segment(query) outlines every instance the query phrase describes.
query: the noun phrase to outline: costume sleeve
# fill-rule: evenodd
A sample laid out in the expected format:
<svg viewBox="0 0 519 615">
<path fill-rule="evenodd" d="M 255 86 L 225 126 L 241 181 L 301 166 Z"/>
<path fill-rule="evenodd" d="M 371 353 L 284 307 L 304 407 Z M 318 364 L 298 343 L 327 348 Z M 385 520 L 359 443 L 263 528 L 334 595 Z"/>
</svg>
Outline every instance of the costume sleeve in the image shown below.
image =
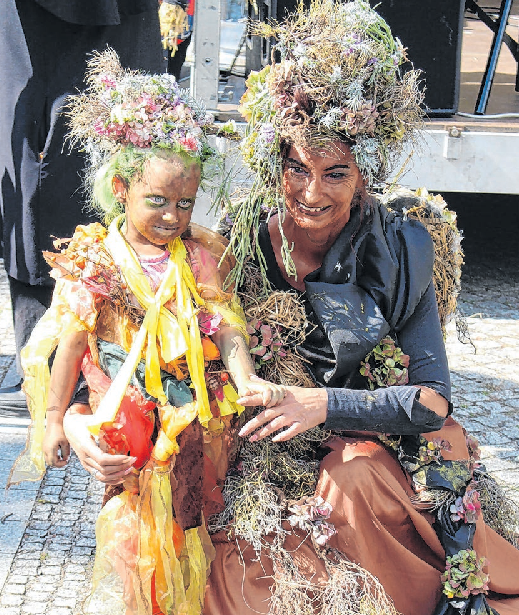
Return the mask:
<svg viewBox="0 0 519 615">
<path fill-rule="evenodd" d="M 403 352 L 410 356 L 409 373 L 409 384 L 427 386 L 441 395 L 450 403 L 451 395 L 450 377 L 445 346 L 439 320 L 434 288 L 433 284 L 431 283 L 414 312 L 398 335 L 398 343 Z"/>
<path fill-rule="evenodd" d="M 446 354 L 439 322 L 433 285 L 431 283 L 414 312 L 398 335 L 398 342 L 404 353 L 410 355 L 409 374 L 409 385 L 381 388 L 374 391 L 328 388 L 328 412 L 325 428 L 335 430 L 348 430 L 371 431 L 404 435 L 413 435 L 437 430 L 441 428 L 445 420 L 419 402 L 420 390 L 411 385 L 424 385 L 434 390 L 450 401 L 450 381 Z"/>
<path fill-rule="evenodd" d="M 51 305 L 33 330 L 26 346 L 22 349 L 21 360 L 24 376 L 23 386 L 31 416 L 31 424 L 25 449 L 15 463 L 8 483 L 13 484 L 26 480 L 40 480 L 45 470 L 45 465 L 42 444 L 45 431 L 46 406 L 50 380 L 49 359 L 61 340 L 72 333 L 85 330 L 91 331 L 95 324 L 95 316 L 94 295 L 86 289 L 81 289 L 81 283 L 61 278 L 56 283 Z"/>
</svg>

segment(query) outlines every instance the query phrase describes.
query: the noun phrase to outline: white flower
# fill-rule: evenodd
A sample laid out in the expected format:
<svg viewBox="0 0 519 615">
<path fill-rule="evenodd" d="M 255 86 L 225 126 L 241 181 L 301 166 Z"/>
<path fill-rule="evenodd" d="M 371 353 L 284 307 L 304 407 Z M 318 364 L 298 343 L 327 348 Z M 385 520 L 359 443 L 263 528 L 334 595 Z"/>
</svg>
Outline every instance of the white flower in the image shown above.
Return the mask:
<svg viewBox="0 0 519 615">
<path fill-rule="evenodd" d="M 335 83 L 336 81 L 340 80 L 342 75 L 341 68 L 340 66 L 336 65 L 335 65 L 330 76 L 330 79 L 331 83 Z"/>
<path fill-rule="evenodd" d="M 303 43 L 299 42 L 296 46 L 293 51 L 294 55 L 298 56 L 302 56 L 306 55 L 306 47 Z"/>
<path fill-rule="evenodd" d="M 321 118 L 319 123 L 327 128 L 333 128 L 334 125 L 341 116 L 343 111 L 337 107 L 333 107 Z"/>
</svg>

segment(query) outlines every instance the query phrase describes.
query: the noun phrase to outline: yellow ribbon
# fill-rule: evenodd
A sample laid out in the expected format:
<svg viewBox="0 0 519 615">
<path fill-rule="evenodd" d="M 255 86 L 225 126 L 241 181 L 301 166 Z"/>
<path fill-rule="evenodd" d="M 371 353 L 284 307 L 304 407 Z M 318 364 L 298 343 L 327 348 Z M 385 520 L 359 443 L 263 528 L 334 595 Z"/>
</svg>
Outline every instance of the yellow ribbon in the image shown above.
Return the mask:
<svg viewBox="0 0 519 615">
<path fill-rule="evenodd" d="M 202 425 L 207 425 L 212 416 L 204 376 L 204 359 L 197 317 L 198 307 L 204 306 L 204 300 L 198 294 L 194 277 L 186 258 L 188 252 L 179 236 L 167 245 L 170 255 L 165 274 L 157 292 L 153 293 L 136 254 L 121 235 L 120 228 L 124 220 L 123 214 L 111 223 L 108 234 L 104 242 L 116 264 L 120 269 L 131 291 L 146 311 L 145 317 L 124 363 L 100 404 L 97 411 L 88 422 L 89 429 L 95 436 L 99 433 L 101 425 L 106 422 L 113 422 L 130 380 L 140 360 L 146 342 L 145 367 L 145 383 L 147 392 L 158 400 L 161 405 L 166 405 L 168 401 L 163 389 L 160 374 L 159 345 L 162 358 L 166 364 L 185 355 L 192 382 L 196 393 L 196 412 Z M 163 305 L 174 296 L 177 304 L 177 318 Z"/>
</svg>

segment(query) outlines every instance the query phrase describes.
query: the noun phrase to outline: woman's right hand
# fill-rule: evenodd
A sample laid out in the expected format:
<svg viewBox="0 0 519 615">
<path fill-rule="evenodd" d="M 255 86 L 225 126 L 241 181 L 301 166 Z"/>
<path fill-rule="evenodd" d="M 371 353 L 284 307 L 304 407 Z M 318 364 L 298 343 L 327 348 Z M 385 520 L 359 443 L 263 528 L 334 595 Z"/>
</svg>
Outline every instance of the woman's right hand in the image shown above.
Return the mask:
<svg viewBox="0 0 519 615">
<path fill-rule="evenodd" d="M 136 458 L 123 455 L 112 455 L 102 451 L 95 441 L 87 427 L 87 421 L 91 413 L 89 406 L 82 404 L 73 404 L 66 413 L 63 422 L 63 427 L 67 438 L 84 468 L 98 480 L 106 484 L 114 485 L 122 483 L 131 471 Z"/>
<path fill-rule="evenodd" d="M 285 386 L 286 396 L 276 406 L 267 408 L 249 421 L 242 428 L 238 434 L 242 437 L 250 436 L 249 440 L 252 442 L 263 439 L 277 432 L 272 439 L 275 443 L 285 441 L 326 421 L 328 406 L 328 395 L 325 388 L 307 388 L 292 386 Z M 257 406 L 262 404 L 262 397 L 259 393 L 238 399 L 237 403 L 247 406 Z"/>
</svg>

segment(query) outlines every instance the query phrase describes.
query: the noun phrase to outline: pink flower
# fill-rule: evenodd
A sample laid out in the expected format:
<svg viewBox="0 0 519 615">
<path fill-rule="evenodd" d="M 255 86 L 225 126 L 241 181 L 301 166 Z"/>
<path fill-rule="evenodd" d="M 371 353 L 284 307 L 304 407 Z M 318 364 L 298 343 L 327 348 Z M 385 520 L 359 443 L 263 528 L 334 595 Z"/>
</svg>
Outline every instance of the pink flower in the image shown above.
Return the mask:
<svg viewBox="0 0 519 615">
<path fill-rule="evenodd" d="M 181 137 L 179 138 L 179 142 L 184 149 L 191 151 L 196 151 L 198 147 L 197 141 L 194 137 L 190 135 L 186 135 L 185 137 Z"/>
<path fill-rule="evenodd" d="M 206 335 L 211 335 L 219 330 L 219 325 L 221 322 L 223 317 L 220 313 L 213 314 L 204 311 L 200 311 L 197 316 L 198 320 L 199 328 L 202 333 Z"/>
<path fill-rule="evenodd" d="M 116 88 L 116 84 L 115 80 L 114 80 L 107 75 L 103 75 L 100 80 L 103 85 L 105 85 L 106 89 L 114 89 Z"/>
</svg>

